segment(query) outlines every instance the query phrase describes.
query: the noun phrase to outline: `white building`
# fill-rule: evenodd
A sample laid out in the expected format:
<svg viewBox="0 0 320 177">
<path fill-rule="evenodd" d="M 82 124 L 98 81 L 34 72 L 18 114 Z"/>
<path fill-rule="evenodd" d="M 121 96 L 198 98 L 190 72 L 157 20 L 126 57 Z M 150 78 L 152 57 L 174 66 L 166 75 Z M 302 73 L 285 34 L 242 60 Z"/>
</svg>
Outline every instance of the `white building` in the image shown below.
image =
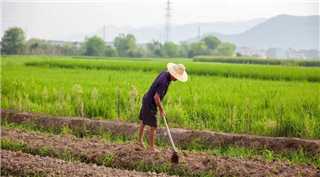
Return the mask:
<svg viewBox="0 0 320 177">
<path fill-rule="evenodd" d="M 244 47 L 238 47 L 236 50 L 236 52 L 238 52 L 245 56 L 249 56 L 261 58 L 266 58 L 266 55 L 265 50 L 261 49 L 254 48 Z"/>
<path fill-rule="evenodd" d="M 299 51 L 289 48 L 286 52 L 286 58 L 291 59 L 306 59 L 306 58 L 305 54 L 301 51 Z"/>
<path fill-rule="evenodd" d="M 286 59 L 287 57 L 286 58 L 286 53 L 283 49 L 279 48 L 269 48 L 266 52 L 266 53 L 267 58 L 273 58 Z"/>
<path fill-rule="evenodd" d="M 51 43 L 53 45 L 64 45 L 65 43 L 65 41 L 60 41 L 52 40 Z"/>
</svg>

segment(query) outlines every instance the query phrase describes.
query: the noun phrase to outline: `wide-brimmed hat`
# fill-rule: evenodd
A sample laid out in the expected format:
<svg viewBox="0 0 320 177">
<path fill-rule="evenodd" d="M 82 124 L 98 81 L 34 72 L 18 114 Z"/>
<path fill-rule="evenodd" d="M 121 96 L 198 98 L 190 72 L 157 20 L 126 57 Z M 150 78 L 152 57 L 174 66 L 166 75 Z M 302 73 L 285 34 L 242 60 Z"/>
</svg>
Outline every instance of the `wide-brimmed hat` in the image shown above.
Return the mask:
<svg viewBox="0 0 320 177">
<path fill-rule="evenodd" d="M 188 80 L 188 76 L 185 70 L 185 66 L 182 64 L 168 63 L 167 66 L 167 68 L 170 74 L 178 80 L 184 82 L 186 82 Z"/>
</svg>

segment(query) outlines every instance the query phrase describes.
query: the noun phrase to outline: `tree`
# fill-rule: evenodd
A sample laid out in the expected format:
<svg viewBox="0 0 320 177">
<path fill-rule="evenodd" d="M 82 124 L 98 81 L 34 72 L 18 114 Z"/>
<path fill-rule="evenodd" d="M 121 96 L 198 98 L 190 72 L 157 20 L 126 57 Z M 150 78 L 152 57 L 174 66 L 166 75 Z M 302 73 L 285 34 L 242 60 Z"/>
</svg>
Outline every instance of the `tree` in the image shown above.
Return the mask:
<svg viewBox="0 0 320 177">
<path fill-rule="evenodd" d="M 214 50 L 215 49 L 221 44 L 221 42 L 217 37 L 213 36 L 208 36 L 202 39 L 202 41 L 204 41 L 208 49 Z"/>
<path fill-rule="evenodd" d="M 202 55 L 206 52 L 207 48 L 207 47 L 204 41 L 198 41 L 200 42 L 195 42 L 190 44 L 190 48 L 189 52 L 188 57 L 191 58 L 197 55 Z"/>
<path fill-rule="evenodd" d="M 258 58 L 262 57 L 258 54 L 253 54 L 252 57 Z"/>
<path fill-rule="evenodd" d="M 163 53 L 161 49 L 156 49 L 156 51 L 154 53 L 155 56 L 158 57 L 162 57 L 163 55 Z"/>
<path fill-rule="evenodd" d="M 2 55 L 2 41 L 0 41 L 0 55 Z"/>
<path fill-rule="evenodd" d="M 136 45 L 136 37 L 135 39 L 134 35 L 130 34 L 124 35 L 126 34 L 120 34 L 119 36 L 114 39 L 114 44 L 118 53 L 119 56 L 129 56 L 129 52 L 132 51 L 137 48 Z"/>
<path fill-rule="evenodd" d="M 221 44 L 216 48 L 217 55 L 218 54 L 220 56 L 231 56 L 233 55 L 236 48 L 236 46 L 235 45 L 228 42 L 226 42 Z"/>
<path fill-rule="evenodd" d="M 237 57 L 241 57 L 243 55 L 241 53 L 237 52 L 236 55 Z"/>
<path fill-rule="evenodd" d="M 162 45 L 159 41 L 153 40 L 152 41 L 152 42 L 147 44 L 148 56 L 152 57 L 156 56 L 154 57 L 161 57 L 162 55 Z"/>
<path fill-rule="evenodd" d="M 106 48 L 105 54 L 106 56 L 115 57 L 117 56 L 117 51 L 115 50 L 111 47 L 107 45 Z"/>
<path fill-rule="evenodd" d="M 92 56 L 103 56 L 105 55 L 106 45 L 102 38 L 101 38 L 97 36 L 93 36 L 93 37 L 86 39 L 85 44 L 84 42 L 85 48 L 85 55 Z"/>
<path fill-rule="evenodd" d="M 162 50 L 163 46 L 160 41 L 154 41 L 155 50 L 154 53 L 156 57 L 162 57 L 163 55 L 163 54 Z"/>
<path fill-rule="evenodd" d="M 3 37 L 2 38 L 2 42 L 1 46 L 2 46 L 1 50 L 2 54 L 18 54 L 23 50 L 25 43 L 25 39 L 26 39 L 24 31 L 20 28 L 16 27 L 12 27 L 5 31 L 5 33 Z"/>
<path fill-rule="evenodd" d="M 133 50 L 130 51 L 128 55 L 130 57 L 135 57 L 140 58 L 145 56 L 146 52 L 145 48 L 141 47 L 137 48 Z"/>
<path fill-rule="evenodd" d="M 77 49 L 72 42 L 68 42 L 64 43 L 64 44 L 61 49 L 61 54 L 64 55 L 72 55 L 76 54 L 77 50 Z"/>
<path fill-rule="evenodd" d="M 179 46 L 176 44 L 172 42 L 165 42 L 165 44 L 163 46 L 163 53 L 165 56 L 172 57 L 177 57 L 179 52 Z"/>
<path fill-rule="evenodd" d="M 48 54 L 48 50 L 52 45 L 50 41 L 46 41 L 46 40 L 35 38 L 31 38 L 26 42 L 27 54 L 36 55 L 41 55 Z"/>
<path fill-rule="evenodd" d="M 188 57 L 189 47 L 188 43 L 186 42 L 181 42 L 179 48 L 180 46 L 179 55 L 180 57 L 187 58 Z"/>
</svg>

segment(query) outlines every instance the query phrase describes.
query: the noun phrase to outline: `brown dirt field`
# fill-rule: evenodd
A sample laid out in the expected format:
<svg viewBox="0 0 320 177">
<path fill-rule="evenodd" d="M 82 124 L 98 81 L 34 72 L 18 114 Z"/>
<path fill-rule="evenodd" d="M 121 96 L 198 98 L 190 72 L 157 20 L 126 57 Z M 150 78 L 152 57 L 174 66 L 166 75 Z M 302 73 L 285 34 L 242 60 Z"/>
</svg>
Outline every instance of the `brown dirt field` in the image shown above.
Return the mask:
<svg viewBox="0 0 320 177">
<path fill-rule="evenodd" d="M 134 171 L 123 170 L 105 167 L 94 164 L 90 164 L 75 162 L 68 162 L 58 159 L 47 157 L 43 157 L 36 155 L 35 156 L 28 154 L 20 152 L 13 152 L 5 150 L 1 150 L 1 172 L 4 170 L 12 175 L 25 175 L 26 170 L 30 176 L 36 173 L 47 176 L 62 176 L 71 177 L 69 176 L 77 177 L 89 176 L 120 177 L 156 177 L 163 177 L 169 175 L 150 173 L 152 172 L 145 173 Z"/>
<path fill-rule="evenodd" d="M 30 149 L 39 149 L 45 147 L 51 152 L 50 156 L 57 156 L 58 153 L 67 152 L 78 157 L 86 157 L 86 163 L 99 163 L 99 159 L 104 158 L 105 156 L 113 154 L 112 167 L 130 170 L 134 169 L 134 163 L 137 162 L 143 161 L 147 164 L 151 164 L 153 163 L 158 167 L 164 164 L 170 164 L 170 159 L 172 155 L 172 150 L 169 148 L 161 148 L 159 153 L 155 153 L 145 150 L 131 142 L 121 144 L 115 143 L 107 143 L 102 141 L 98 138 L 94 139 L 77 138 L 69 135 L 64 137 L 57 135 L 48 135 L 41 133 L 37 133 L 14 129 L 10 130 L 1 127 L 1 135 L 3 139 L 20 142 Z M 171 166 L 175 169 L 179 170 L 183 169 L 191 174 L 196 175 L 200 173 L 208 173 L 211 171 L 216 171 L 219 176 L 225 175 L 230 176 L 296 176 L 300 173 L 303 176 L 313 176 L 315 177 L 320 175 L 320 169 L 312 165 L 306 164 L 290 164 L 287 162 L 268 162 L 261 158 L 250 159 L 240 158 L 231 158 L 227 156 L 213 155 L 210 153 L 199 152 L 201 153 L 194 153 L 183 151 L 179 153 L 180 165 Z"/>
<path fill-rule="evenodd" d="M 171 128 L 171 134 L 175 143 L 183 148 L 189 145 L 194 140 L 199 140 L 198 144 L 213 148 L 222 145 L 232 145 L 250 147 L 261 150 L 266 149 L 272 150 L 276 152 L 304 149 L 304 151 L 314 155 L 320 152 L 320 140 L 310 140 L 298 138 L 272 137 L 259 136 L 240 134 L 225 133 L 209 131 L 197 131 L 178 128 Z M 5 109 L 1 109 L 1 115 L 2 119 L 6 119 L 12 123 L 19 123 L 34 122 L 38 127 L 49 128 L 53 125 L 56 129 L 60 129 L 67 124 L 71 130 L 81 132 L 86 131 L 97 132 L 100 130 L 109 131 L 114 135 L 122 134 L 126 137 L 132 137 L 137 133 L 139 126 L 138 124 L 119 121 L 109 121 L 75 117 L 58 117 L 48 116 L 40 114 L 20 112 Z M 158 127 L 156 137 L 164 141 L 169 143 L 165 128 Z"/>
</svg>

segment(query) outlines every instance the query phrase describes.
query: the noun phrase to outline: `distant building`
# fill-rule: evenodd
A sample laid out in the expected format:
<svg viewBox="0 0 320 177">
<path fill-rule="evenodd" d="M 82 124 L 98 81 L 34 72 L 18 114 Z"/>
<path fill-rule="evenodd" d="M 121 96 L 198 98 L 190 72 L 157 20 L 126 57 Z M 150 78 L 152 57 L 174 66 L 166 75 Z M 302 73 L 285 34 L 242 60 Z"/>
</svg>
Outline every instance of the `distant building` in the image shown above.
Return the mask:
<svg viewBox="0 0 320 177">
<path fill-rule="evenodd" d="M 262 58 L 269 58 L 288 59 L 320 59 L 320 53 L 319 51 L 314 49 L 306 50 L 297 50 L 290 48 L 286 50 L 284 50 L 280 48 L 270 48 L 267 50 L 259 49 L 255 48 L 243 47 L 237 47 L 235 53 L 239 52 L 240 53 L 244 56 L 248 56 Z"/>
<path fill-rule="evenodd" d="M 60 41 L 52 40 L 51 43 L 53 45 L 64 45 L 65 43 L 65 41 Z"/>
<path fill-rule="evenodd" d="M 288 57 L 286 57 L 286 53 L 283 49 L 277 48 L 269 48 L 266 52 L 266 57 L 269 58 L 275 58 L 284 59 Z"/>
<path fill-rule="evenodd" d="M 79 42 L 72 42 L 73 46 L 77 48 L 80 48 L 81 47 L 81 43 Z"/>
<path fill-rule="evenodd" d="M 142 47 L 146 49 L 148 44 L 149 43 L 137 43 L 137 45 L 136 43 L 137 47 Z"/>
<path fill-rule="evenodd" d="M 306 57 L 303 51 L 299 51 L 289 48 L 286 52 L 286 58 L 291 59 L 306 59 Z"/>
<path fill-rule="evenodd" d="M 114 42 L 112 41 L 105 41 L 105 44 L 113 48 L 115 48 Z M 149 43 L 137 43 L 136 46 L 139 47 L 147 48 L 147 44 Z"/>
<path fill-rule="evenodd" d="M 309 49 L 311 50 L 301 50 L 298 52 L 302 52 L 305 56 L 307 59 L 320 59 L 320 54 L 319 50 L 313 49 Z"/>
<path fill-rule="evenodd" d="M 52 40 L 50 41 L 52 45 L 58 45 L 62 46 L 66 44 L 67 43 L 72 43 L 74 47 L 79 48 L 81 47 L 81 43 L 77 41 L 73 42 L 69 41 L 62 41 Z"/>
<path fill-rule="evenodd" d="M 236 50 L 236 52 L 238 52 L 242 54 L 244 56 L 249 56 L 261 58 L 266 58 L 266 55 L 265 50 L 261 49 L 252 48 L 246 47 L 238 47 Z"/>
<path fill-rule="evenodd" d="M 105 41 L 105 44 L 113 48 L 115 48 L 114 43 L 113 41 Z"/>
</svg>

